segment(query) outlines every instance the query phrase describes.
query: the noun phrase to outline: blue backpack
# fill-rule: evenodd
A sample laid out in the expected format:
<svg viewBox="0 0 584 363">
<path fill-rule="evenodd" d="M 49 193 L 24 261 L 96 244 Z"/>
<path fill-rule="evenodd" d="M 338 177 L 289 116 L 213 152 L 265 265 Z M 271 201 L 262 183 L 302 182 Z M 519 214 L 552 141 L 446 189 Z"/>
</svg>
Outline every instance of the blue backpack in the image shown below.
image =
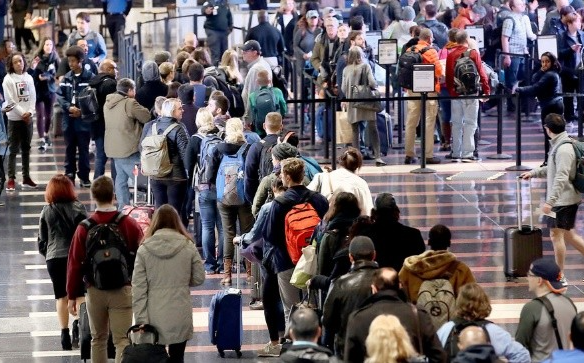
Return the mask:
<svg viewBox="0 0 584 363">
<path fill-rule="evenodd" d="M 211 184 L 210 177 L 208 170 L 208 166 L 213 157 L 213 152 L 216 146 L 223 141 L 217 134 L 207 134 L 205 137 L 197 133 L 192 137 L 197 137 L 201 139 L 201 146 L 199 155 L 199 159 L 194 169 L 193 182 L 192 187 L 197 191 L 200 185 L 206 185 Z"/>
<path fill-rule="evenodd" d="M 319 165 L 317 161 L 313 158 L 305 156 L 300 156 L 300 157 L 305 163 L 305 175 L 311 182 L 312 180 L 316 174 L 323 172 L 322 168 Z"/>
<path fill-rule="evenodd" d="M 244 154 L 247 150 L 249 144 L 243 144 L 235 155 L 224 155 L 219 166 L 216 182 L 217 194 L 217 200 L 227 206 L 239 206 L 245 204 L 244 185 Z"/>
</svg>

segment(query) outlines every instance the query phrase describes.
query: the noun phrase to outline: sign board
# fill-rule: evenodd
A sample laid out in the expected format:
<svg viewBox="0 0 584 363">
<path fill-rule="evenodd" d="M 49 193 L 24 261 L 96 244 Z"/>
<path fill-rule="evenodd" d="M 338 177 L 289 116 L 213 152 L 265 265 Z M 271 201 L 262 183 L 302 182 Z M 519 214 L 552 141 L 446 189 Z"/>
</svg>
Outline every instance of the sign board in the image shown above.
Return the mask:
<svg viewBox="0 0 584 363">
<path fill-rule="evenodd" d="M 538 29 L 542 30 L 543 30 L 544 25 L 548 10 L 544 7 L 542 8 L 540 8 L 536 9 L 537 19 Z"/>
<path fill-rule="evenodd" d="M 413 71 L 413 92 L 419 93 L 428 92 L 435 92 L 435 68 L 434 64 L 415 64 Z"/>
<path fill-rule="evenodd" d="M 398 50 L 397 39 L 379 39 L 378 44 L 378 63 L 381 65 L 393 65 L 398 63 Z"/>
<path fill-rule="evenodd" d="M 382 36 L 381 31 L 367 31 L 365 34 L 365 39 L 367 44 L 372 47 L 372 51 L 374 56 L 378 56 L 378 51 L 377 46 L 378 48 L 378 42 L 381 37 Z"/>
<path fill-rule="evenodd" d="M 474 38 L 477 43 L 479 49 L 485 49 L 484 29 L 482 25 L 466 25 L 465 29 L 469 37 L 470 38 Z"/>
<path fill-rule="evenodd" d="M 541 35 L 537 37 L 536 45 L 537 49 L 538 60 L 541 59 L 541 55 L 546 52 L 549 52 L 558 57 L 558 52 L 557 39 L 556 35 Z"/>
</svg>

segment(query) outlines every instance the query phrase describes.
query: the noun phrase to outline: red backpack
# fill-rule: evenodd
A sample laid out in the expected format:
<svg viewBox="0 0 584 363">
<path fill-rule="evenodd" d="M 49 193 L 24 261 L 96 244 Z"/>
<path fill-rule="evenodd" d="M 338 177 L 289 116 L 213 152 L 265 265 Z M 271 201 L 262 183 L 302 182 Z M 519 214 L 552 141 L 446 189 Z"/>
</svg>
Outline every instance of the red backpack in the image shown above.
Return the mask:
<svg viewBox="0 0 584 363">
<path fill-rule="evenodd" d="M 317 212 L 311 204 L 307 201 L 312 195 L 312 193 L 307 196 L 303 202 L 294 205 L 290 211 L 285 215 L 285 234 L 287 250 L 294 265 L 296 265 L 302 254 L 302 249 L 310 244 L 312 235 L 315 229 L 321 220 Z M 282 198 L 281 199 L 275 198 L 280 202 L 286 204 L 286 200 Z"/>
</svg>

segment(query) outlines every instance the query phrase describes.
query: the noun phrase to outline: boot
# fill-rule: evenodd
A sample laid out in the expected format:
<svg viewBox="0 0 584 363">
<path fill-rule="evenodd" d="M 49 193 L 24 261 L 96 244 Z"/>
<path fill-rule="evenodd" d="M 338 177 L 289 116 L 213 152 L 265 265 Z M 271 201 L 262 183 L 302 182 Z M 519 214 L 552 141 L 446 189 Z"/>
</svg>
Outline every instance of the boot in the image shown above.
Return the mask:
<svg viewBox="0 0 584 363">
<path fill-rule="evenodd" d="M 221 281 L 222 286 L 223 285 L 231 285 L 232 277 L 231 279 L 233 259 L 224 258 L 224 277 Z"/>
<path fill-rule="evenodd" d="M 252 266 L 251 262 L 246 259 L 245 258 L 246 276 L 247 274 L 246 279 L 247 284 L 251 284 L 252 280 Z"/>
<path fill-rule="evenodd" d="M 76 349 L 80 348 L 79 347 L 79 320 L 77 319 L 73 321 L 72 328 L 72 347 Z"/>
<path fill-rule="evenodd" d="M 62 349 L 65 350 L 72 350 L 72 346 L 70 333 L 69 332 L 69 328 L 65 328 L 61 330 L 61 341 Z"/>
</svg>

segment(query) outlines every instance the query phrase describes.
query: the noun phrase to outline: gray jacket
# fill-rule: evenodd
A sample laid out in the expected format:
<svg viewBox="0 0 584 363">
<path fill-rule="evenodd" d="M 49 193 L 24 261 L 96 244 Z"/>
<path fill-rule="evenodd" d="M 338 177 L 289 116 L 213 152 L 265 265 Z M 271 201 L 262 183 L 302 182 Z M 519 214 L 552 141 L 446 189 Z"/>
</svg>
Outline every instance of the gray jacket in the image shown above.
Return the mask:
<svg viewBox="0 0 584 363">
<path fill-rule="evenodd" d="M 132 279 L 132 293 L 133 311 L 136 324 L 148 323 L 156 327 L 160 334 L 159 342 L 164 345 L 180 343 L 192 338 L 193 334 L 192 303 L 190 292 L 190 287 L 201 285 L 205 279 L 205 274 L 201 258 L 194 244 L 181 234 L 171 229 L 160 229 L 151 237 L 145 240 L 138 249 Z"/>
<path fill-rule="evenodd" d="M 572 183 L 576 173 L 576 168 L 575 153 L 571 144 L 561 144 L 569 139 L 569 134 L 565 131 L 550 140 L 550 150 L 549 154 L 548 165 L 543 167 L 537 168 L 531 172 L 533 177 L 547 177 L 547 184 L 546 203 L 552 206 L 562 206 L 573 205 L 581 202 L 582 198 L 581 193 L 576 190 Z"/>
<path fill-rule="evenodd" d="M 87 213 L 83 203 L 76 201 L 65 203 L 57 203 L 46 205 L 43 209 L 40 216 L 38 242 L 40 254 L 46 253 L 46 260 L 58 258 L 67 258 L 72 237 L 79 223 L 87 217 Z"/>
</svg>

